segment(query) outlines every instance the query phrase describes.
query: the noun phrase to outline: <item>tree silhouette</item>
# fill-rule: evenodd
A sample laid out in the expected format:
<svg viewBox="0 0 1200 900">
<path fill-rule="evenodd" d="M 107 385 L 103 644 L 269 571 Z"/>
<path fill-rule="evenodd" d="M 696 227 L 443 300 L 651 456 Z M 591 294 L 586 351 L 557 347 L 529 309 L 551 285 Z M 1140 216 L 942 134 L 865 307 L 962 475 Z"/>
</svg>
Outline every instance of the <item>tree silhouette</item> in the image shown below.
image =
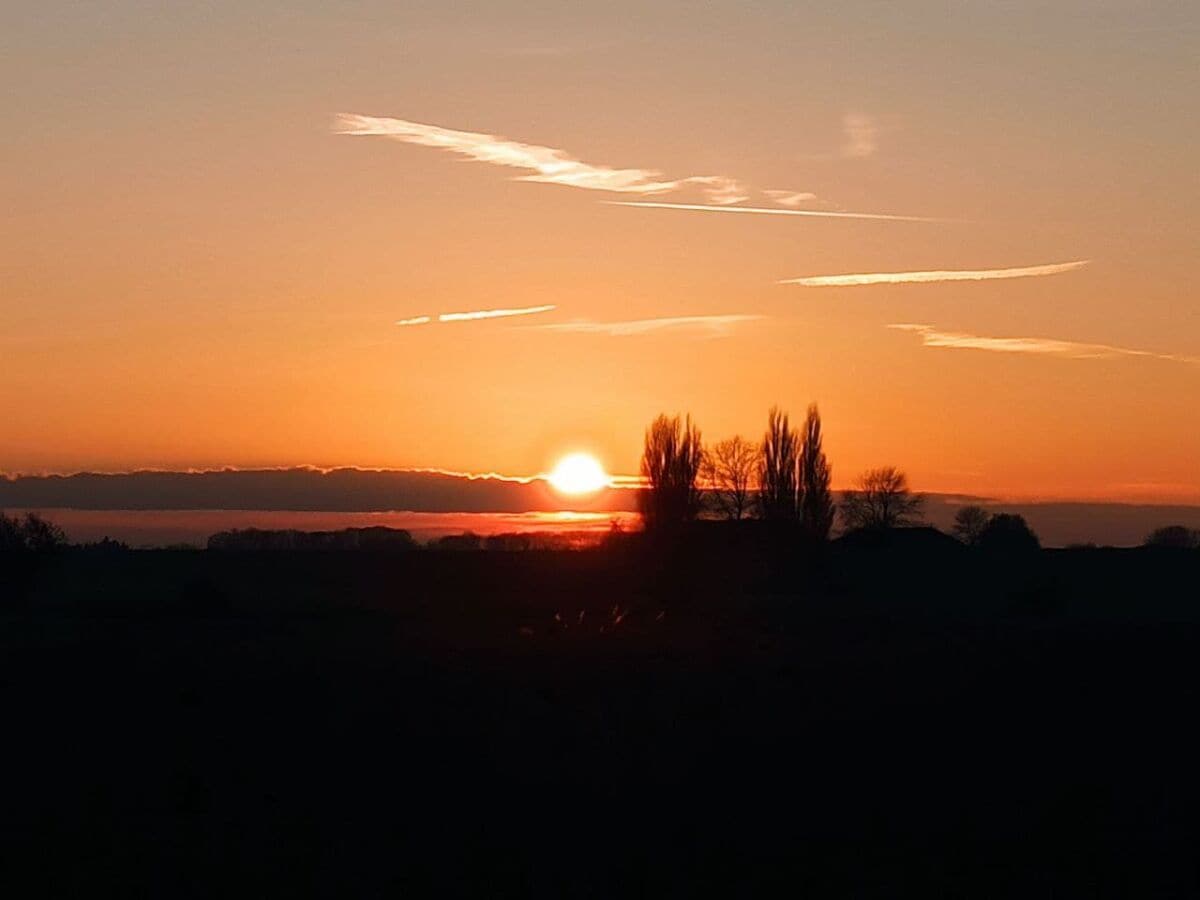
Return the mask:
<svg viewBox="0 0 1200 900">
<path fill-rule="evenodd" d="M 1200 531 L 1195 531 L 1180 525 L 1173 525 L 1159 528 L 1152 532 L 1144 541 L 1144 546 L 1181 549 L 1191 549 L 1200 548 Z"/>
<path fill-rule="evenodd" d="M 759 449 L 739 435 L 719 442 L 705 451 L 702 469 L 703 479 L 710 489 L 709 499 L 712 507 L 726 519 L 734 521 L 740 520 L 750 514 L 753 487 L 759 468 Z"/>
<path fill-rule="evenodd" d="M 813 404 L 808 408 L 804 427 L 799 462 L 800 512 L 804 533 L 816 541 L 827 541 L 834 520 L 835 509 L 830 487 L 831 469 L 822 447 L 821 420 L 817 406 Z"/>
<path fill-rule="evenodd" d="M 800 443 L 799 436 L 791 429 L 787 414 L 777 407 L 772 407 L 769 412 L 768 427 L 763 439 L 759 474 L 760 502 L 763 518 L 774 521 L 796 521 L 799 517 L 799 459 Z"/>
<path fill-rule="evenodd" d="M 991 517 L 978 536 L 977 544 L 980 549 L 988 552 L 1017 553 L 1040 550 L 1040 541 L 1022 516 L 1002 513 Z"/>
<path fill-rule="evenodd" d="M 59 550 L 67 546 L 67 537 L 60 527 L 44 519 L 36 513 L 28 513 L 23 520 L 7 517 L 0 513 L 0 551 L 14 552 L 27 550 L 38 553 L 47 553 Z"/>
<path fill-rule="evenodd" d="M 25 550 L 25 538 L 19 519 L 11 518 L 0 512 L 0 552 L 16 552 Z"/>
<path fill-rule="evenodd" d="M 961 541 L 969 546 L 977 546 L 981 534 L 988 523 L 990 516 L 988 512 L 978 505 L 967 505 L 962 507 L 956 512 L 953 529 L 954 533 Z"/>
<path fill-rule="evenodd" d="M 866 528 L 887 529 L 912 525 L 922 520 L 923 496 L 911 493 L 905 473 L 893 467 L 884 467 L 867 471 L 861 476 L 856 490 L 846 492 L 843 497 L 842 514 L 848 528 Z"/>
<path fill-rule="evenodd" d="M 645 432 L 641 471 L 647 485 L 639 496 L 639 505 L 647 531 L 670 529 L 694 519 L 699 511 L 701 498 L 697 483 L 703 456 L 700 432 L 689 416 L 685 420 L 660 414 Z"/>
<path fill-rule="evenodd" d="M 44 519 L 36 513 L 28 513 L 24 519 L 23 528 L 27 547 L 34 552 L 50 552 L 58 550 L 67 545 L 67 539 L 63 530 L 58 526 Z"/>
</svg>

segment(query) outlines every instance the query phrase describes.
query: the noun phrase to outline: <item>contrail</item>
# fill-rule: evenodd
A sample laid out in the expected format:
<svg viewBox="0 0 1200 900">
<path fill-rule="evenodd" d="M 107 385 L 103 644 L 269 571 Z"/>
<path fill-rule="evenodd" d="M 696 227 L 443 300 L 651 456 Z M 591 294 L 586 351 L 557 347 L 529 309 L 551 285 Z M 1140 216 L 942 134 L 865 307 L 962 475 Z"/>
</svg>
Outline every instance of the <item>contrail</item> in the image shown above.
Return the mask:
<svg viewBox="0 0 1200 900">
<path fill-rule="evenodd" d="M 698 330 L 710 337 L 725 337 L 734 326 L 763 319 L 762 315 L 732 314 L 728 315 L 698 315 L 601 322 L 586 320 L 529 327 L 541 330 L 565 333 L 598 334 L 614 336 L 629 336 L 670 329 L 689 329 Z"/>
<path fill-rule="evenodd" d="M 1053 275 L 1075 270 L 1087 265 L 1091 260 L 1079 260 L 1069 262 L 1023 267 L 981 270 L 942 270 L 882 273 L 848 274 L 804 277 L 782 280 L 778 284 L 796 284 L 812 287 L 877 285 L 882 284 L 927 283 L 963 281 L 976 281 Z"/>
<path fill-rule="evenodd" d="M 495 318 L 530 315 L 552 311 L 556 309 L 557 305 L 541 305 L 521 308 L 505 308 L 458 312 L 444 313 L 438 315 L 436 321 L 440 323 L 470 321 Z M 429 324 L 434 321 L 433 317 L 425 315 L 395 321 L 397 326 L 413 326 Z"/>
<path fill-rule="evenodd" d="M 1128 357 L 1147 358 L 1200 366 L 1200 357 L 1161 353 L 1153 351 L 1038 337 L 993 337 L 954 332 L 943 332 L 928 324 L 896 323 L 885 327 L 917 333 L 926 347 L 975 350 L 1039 355 L 1071 359 L 1110 359 Z"/>
<path fill-rule="evenodd" d="M 629 207 L 715 212 L 812 217 L 921 222 L 947 222 L 952 220 L 922 217 L 872 213 L 786 209 L 755 207 L 689 204 L 649 201 L 600 201 L 606 204 Z"/>
<path fill-rule="evenodd" d="M 530 315 L 552 311 L 556 309 L 557 305 L 541 305 L 521 308 L 502 308 L 462 312 L 444 313 L 438 316 L 438 322 L 453 322 Z"/>
</svg>

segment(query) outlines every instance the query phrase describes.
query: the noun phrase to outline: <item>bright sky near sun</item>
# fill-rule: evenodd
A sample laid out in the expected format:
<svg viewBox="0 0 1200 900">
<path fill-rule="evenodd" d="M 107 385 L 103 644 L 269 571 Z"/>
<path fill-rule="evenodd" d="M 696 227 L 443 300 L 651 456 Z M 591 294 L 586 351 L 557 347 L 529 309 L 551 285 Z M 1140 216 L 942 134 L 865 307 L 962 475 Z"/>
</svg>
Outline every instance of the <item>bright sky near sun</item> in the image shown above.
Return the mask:
<svg viewBox="0 0 1200 900">
<path fill-rule="evenodd" d="M 614 2 L 98 3 L 7 3 L 0 15 L 0 106 L 9 130 L 0 149 L 0 472 L 316 464 L 538 474 L 572 450 L 593 454 L 609 473 L 635 473 L 643 428 L 658 412 L 691 412 L 708 438 L 761 434 L 769 406 L 820 403 L 836 485 L 874 464 L 900 465 L 919 489 L 1004 496 L 1200 501 L 1200 177 L 1200 6 L 1193 2 Z"/>
</svg>

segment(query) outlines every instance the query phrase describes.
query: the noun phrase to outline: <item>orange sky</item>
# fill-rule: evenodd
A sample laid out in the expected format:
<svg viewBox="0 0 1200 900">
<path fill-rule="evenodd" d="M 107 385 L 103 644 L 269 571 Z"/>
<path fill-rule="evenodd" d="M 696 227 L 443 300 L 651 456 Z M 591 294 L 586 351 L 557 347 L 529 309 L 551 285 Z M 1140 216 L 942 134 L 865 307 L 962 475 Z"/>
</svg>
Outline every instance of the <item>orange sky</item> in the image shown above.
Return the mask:
<svg viewBox="0 0 1200 900">
<path fill-rule="evenodd" d="M 1197 307 L 1200 13 L 1189 3 L 941 4 L 653 4 L 363 4 L 335 13 L 313 2 L 271 10 L 224 2 L 178 11 L 127 0 L 88 7 L 52 2 L 0 13 L 5 118 L 0 215 L 0 471 L 19 472 L 312 464 L 537 473 L 569 449 L 593 450 L 613 472 L 635 471 L 643 427 L 659 411 L 691 411 L 709 438 L 761 433 L 768 406 L 821 403 L 836 483 L 876 463 L 903 466 L 918 489 L 1007 496 L 1200 502 L 1200 312 Z M 539 172 L 466 157 L 426 129 L 419 144 L 378 135 L 339 135 L 338 113 L 371 116 L 519 142 L 587 164 L 576 186 L 516 180 Z M 1088 265 L 1054 274 L 845 287 L 778 283 L 827 275 L 1011 269 L 1087 260 Z M 718 205 L 738 195 L 736 206 L 917 216 L 921 222 L 633 208 L 604 200 Z M 554 305 L 535 315 L 399 327 L 396 320 L 441 313 Z M 609 169 L 655 172 L 612 192 Z M 697 176 L 722 178 L 647 192 L 645 185 Z"/>
</svg>

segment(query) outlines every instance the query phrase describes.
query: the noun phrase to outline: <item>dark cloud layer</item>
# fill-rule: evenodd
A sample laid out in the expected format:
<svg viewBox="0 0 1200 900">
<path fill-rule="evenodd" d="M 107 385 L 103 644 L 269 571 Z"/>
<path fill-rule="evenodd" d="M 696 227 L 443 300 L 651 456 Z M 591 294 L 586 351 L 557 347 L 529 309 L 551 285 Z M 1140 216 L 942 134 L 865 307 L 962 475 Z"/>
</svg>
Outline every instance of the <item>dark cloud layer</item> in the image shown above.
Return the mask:
<svg viewBox="0 0 1200 900">
<path fill-rule="evenodd" d="M 439 512 L 511 512 L 563 510 L 633 510 L 637 498 L 632 490 L 608 490 L 588 499 L 565 502 L 543 480 L 521 481 L 420 471 L 339 469 L 325 471 L 304 468 L 275 470 L 227 470 L 191 473 L 144 471 L 120 474 L 83 473 L 66 476 L 20 476 L 0 481 L 0 507 L 151 510 L 210 509 L 354 512 L 387 511 Z"/>
</svg>

